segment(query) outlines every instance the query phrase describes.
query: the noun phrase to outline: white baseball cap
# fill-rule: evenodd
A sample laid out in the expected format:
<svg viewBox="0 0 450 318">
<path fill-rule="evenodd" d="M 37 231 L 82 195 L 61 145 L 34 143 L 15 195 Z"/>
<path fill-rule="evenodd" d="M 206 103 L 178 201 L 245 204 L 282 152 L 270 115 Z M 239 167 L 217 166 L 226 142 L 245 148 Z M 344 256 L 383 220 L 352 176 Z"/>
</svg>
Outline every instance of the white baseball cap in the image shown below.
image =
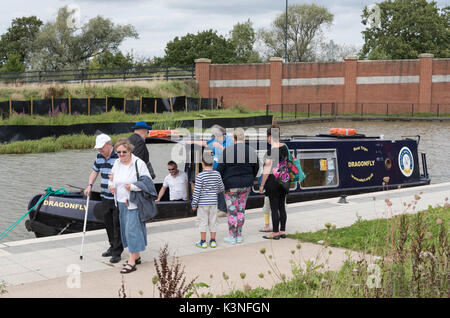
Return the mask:
<svg viewBox="0 0 450 318">
<path fill-rule="evenodd" d="M 106 143 L 111 141 L 111 139 L 108 135 L 104 134 L 101 134 L 96 137 L 96 143 L 94 147 L 94 149 L 98 149 L 103 147 Z"/>
</svg>

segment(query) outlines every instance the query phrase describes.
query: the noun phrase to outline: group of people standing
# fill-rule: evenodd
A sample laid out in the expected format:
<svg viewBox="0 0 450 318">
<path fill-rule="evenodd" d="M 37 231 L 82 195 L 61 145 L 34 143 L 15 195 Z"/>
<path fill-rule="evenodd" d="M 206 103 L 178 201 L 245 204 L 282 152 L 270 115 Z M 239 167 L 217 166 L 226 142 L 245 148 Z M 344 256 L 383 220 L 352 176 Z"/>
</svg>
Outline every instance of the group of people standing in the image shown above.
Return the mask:
<svg viewBox="0 0 450 318">
<path fill-rule="evenodd" d="M 158 195 L 152 181 L 155 176 L 149 160 L 149 155 L 145 143 L 145 139 L 151 127 L 142 121 L 133 126 L 134 134 L 129 138 L 120 138 L 113 147 L 110 137 L 104 134 L 97 136 L 95 148 L 99 151 L 88 180 L 89 184 L 84 193 L 89 196 L 97 176 L 101 175 L 101 194 L 104 222 L 110 246 L 101 256 L 110 258 L 110 263 L 119 263 L 124 248 L 128 248 L 130 254 L 121 271 L 122 274 L 133 272 L 141 261 L 140 253 L 144 251 L 147 245 L 147 236 L 145 222 L 150 219 L 149 213 L 156 209 L 155 203 L 161 199 L 168 187 L 171 199 L 188 200 L 189 192 L 188 186 L 184 187 L 180 184 L 187 184 L 187 175 L 179 171 L 175 162 L 169 162 L 169 175 L 165 178 L 163 186 Z M 208 248 L 206 233 L 210 232 L 209 247 L 216 247 L 217 217 L 219 212 L 227 212 L 228 234 L 224 241 L 231 244 L 240 243 L 244 240 L 242 231 L 245 220 L 245 206 L 259 169 L 259 160 L 255 150 L 246 143 L 243 128 L 235 128 L 232 138 L 227 135 L 224 128 L 216 125 L 211 128 L 213 136 L 210 140 L 197 142 L 211 151 L 202 153 L 202 171 L 196 177 L 192 189 L 192 209 L 197 212 L 197 223 L 200 234 L 200 241 L 195 245 L 202 248 Z M 266 195 L 269 199 L 272 221 L 272 233 L 262 236 L 266 239 L 276 239 L 285 238 L 286 214 L 285 202 L 286 190 L 276 181 L 271 172 L 273 167 L 288 156 L 288 148 L 279 142 L 279 127 L 273 126 L 267 130 L 267 137 L 271 147 L 264 159 L 263 175 L 259 192 Z M 141 192 L 146 192 L 152 199 L 153 206 L 146 207 L 147 215 L 142 216 L 142 201 L 135 197 Z"/>
<path fill-rule="evenodd" d="M 259 160 L 255 150 L 245 143 L 245 137 L 243 128 L 235 128 L 233 135 L 233 144 L 225 145 L 227 138 L 225 130 L 219 126 L 212 126 L 213 139 L 200 143 L 212 150 L 212 160 L 204 153 L 202 163 L 203 171 L 196 177 L 192 205 L 193 209 L 197 209 L 197 217 L 200 234 L 200 241 L 196 245 L 203 248 L 207 248 L 206 237 L 207 223 L 211 234 L 209 245 L 216 248 L 216 236 L 217 220 L 215 210 L 221 209 L 220 196 L 223 192 L 225 199 L 228 222 L 228 236 L 224 238 L 225 242 L 233 244 L 243 242 L 242 230 L 245 220 L 245 210 L 247 199 L 250 193 L 259 169 Z M 272 231 L 267 221 L 267 225 L 263 231 L 273 232 L 262 237 L 266 239 L 275 239 L 286 238 L 285 230 L 287 217 L 285 203 L 287 193 L 285 189 L 273 176 L 272 169 L 277 166 L 279 162 L 288 159 L 289 151 L 286 145 L 280 143 L 279 126 L 273 125 L 267 132 L 267 138 L 271 146 L 264 159 L 264 167 L 259 192 L 267 196 L 263 210 L 270 209 L 272 217 Z M 199 211 L 209 210 L 207 214 Z"/>
</svg>

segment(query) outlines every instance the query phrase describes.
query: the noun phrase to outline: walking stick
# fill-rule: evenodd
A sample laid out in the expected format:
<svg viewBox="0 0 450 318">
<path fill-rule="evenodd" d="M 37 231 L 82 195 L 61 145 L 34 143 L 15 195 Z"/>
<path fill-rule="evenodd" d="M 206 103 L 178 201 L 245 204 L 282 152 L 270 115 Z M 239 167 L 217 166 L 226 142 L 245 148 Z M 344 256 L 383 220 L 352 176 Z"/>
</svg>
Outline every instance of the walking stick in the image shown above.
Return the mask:
<svg viewBox="0 0 450 318">
<path fill-rule="evenodd" d="M 90 193 L 87 197 L 85 213 L 83 229 L 82 244 L 81 243 L 80 260 L 84 259 L 83 258 L 83 251 L 85 236 L 87 220 L 88 210 L 89 205 Z"/>
</svg>

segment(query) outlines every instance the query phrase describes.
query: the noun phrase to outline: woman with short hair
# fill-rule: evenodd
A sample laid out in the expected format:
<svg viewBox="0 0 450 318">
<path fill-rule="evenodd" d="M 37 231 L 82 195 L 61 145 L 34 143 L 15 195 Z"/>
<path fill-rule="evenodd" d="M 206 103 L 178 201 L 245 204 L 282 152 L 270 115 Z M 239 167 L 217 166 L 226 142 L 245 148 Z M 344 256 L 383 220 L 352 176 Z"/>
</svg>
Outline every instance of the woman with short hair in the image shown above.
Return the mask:
<svg viewBox="0 0 450 318">
<path fill-rule="evenodd" d="M 226 148 L 223 153 L 222 162 L 218 164 L 217 171 L 221 174 L 225 189 L 225 196 L 227 207 L 229 232 L 229 236 L 224 239 L 225 242 L 233 244 L 243 242 L 242 231 L 245 219 L 245 206 L 259 168 L 258 158 L 255 149 L 246 144 L 244 130 L 241 128 L 236 128 L 233 135 L 235 144 Z"/>
<path fill-rule="evenodd" d="M 140 252 L 144 251 L 147 245 L 147 235 L 145 222 L 141 222 L 137 205 L 130 201 L 130 191 L 141 191 L 141 189 L 134 185 L 137 180 L 137 170 L 140 176 L 146 175 L 150 177 L 146 164 L 140 159 L 132 154 L 134 147 L 127 138 L 120 138 L 115 145 L 115 149 L 119 157 L 115 162 L 111 171 L 109 186 L 111 192 L 113 193 L 120 212 L 119 216 L 122 241 L 124 248 L 128 247 L 130 254 L 128 261 L 125 263 L 121 271 L 122 275 L 136 270 L 136 264 L 141 264 Z"/>
</svg>

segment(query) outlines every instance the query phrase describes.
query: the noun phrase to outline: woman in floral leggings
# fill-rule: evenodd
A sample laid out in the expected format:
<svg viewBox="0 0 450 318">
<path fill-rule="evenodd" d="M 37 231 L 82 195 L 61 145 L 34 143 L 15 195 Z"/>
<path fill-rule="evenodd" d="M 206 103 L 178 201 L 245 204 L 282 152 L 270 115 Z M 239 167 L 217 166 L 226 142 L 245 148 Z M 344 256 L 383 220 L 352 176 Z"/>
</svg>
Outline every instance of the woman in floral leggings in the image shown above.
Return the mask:
<svg viewBox="0 0 450 318">
<path fill-rule="evenodd" d="M 221 174 L 225 189 L 225 200 L 227 204 L 228 221 L 229 229 L 229 236 L 224 239 L 225 242 L 233 244 L 243 242 L 242 231 L 245 219 L 245 208 L 248 196 L 253 185 L 259 168 L 258 158 L 254 149 L 245 144 L 245 137 L 243 128 L 236 128 L 233 135 L 235 144 L 224 149 L 222 160 L 217 167 L 217 171 Z"/>
<path fill-rule="evenodd" d="M 246 188 L 237 188 L 229 189 L 225 194 L 225 198 L 227 205 L 228 216 L 229 236 L 229 242 L 232 243 L 233 239 L 238 243 L 243 242 L 242 233 L 242 228 L 244 224 L 245 220 L 245 208 L 248 196 L 252 187 L 248 187 Z"/>
</svg>

